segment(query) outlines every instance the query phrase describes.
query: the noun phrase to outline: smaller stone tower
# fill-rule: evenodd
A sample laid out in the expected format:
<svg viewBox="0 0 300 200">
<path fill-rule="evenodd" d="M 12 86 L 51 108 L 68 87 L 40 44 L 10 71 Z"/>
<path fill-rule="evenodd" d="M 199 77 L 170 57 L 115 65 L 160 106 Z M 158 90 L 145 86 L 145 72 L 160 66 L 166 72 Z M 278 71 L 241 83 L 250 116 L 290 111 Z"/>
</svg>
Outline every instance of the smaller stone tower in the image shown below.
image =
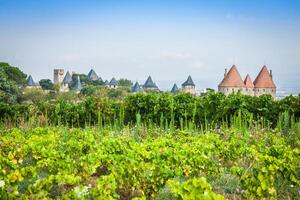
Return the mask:
<svg viewBox="0 0 300 200">
<path fill-rule="evenodd" d="M 99 78 L 95 71 L 94 71 L 92 68 L 88 74 L 88 76 L 89 80 L 94 81 L 100 80 L 99 79 Z"/>
<path fill-rule="evenodd" d="M 70 87 L 69 89 L 70 84 L 72 81 L 72 77 L 70 73 L 69 72 L 68 70 L 65 76 L 61 85 L 60 90 L 62 92 L 69 92 L 69 91 Z"/>
<path fill-rule="evenodd" d="M 236 66 L 237 65 L 233 65 L 229 71 L 227 73 L 227 69 L 225 69 L 224 77 L 220 84 L 218 86 L 218 90 L 226 95 L 228 95 L 232 93 L 239 92 L 243 93 L 244 91 L 245 86 L 244 82 L 241 77 Z"/>
<path fill-rule="evenodd" d="M 53 80 L 54 84 L 61 84 L 63 82 L 64 76 L 64 69 L 54 69 L 54 82 Z"/>
<path fill-rule="evenodd" d="M 265 65 L 264 65 L 253 83 L 254 85 L 254 92 L 255 96 L 259 96 L 261 95 L 268 94 L 272 96 L 274 99 L 276 96 L 276 86 L 273 80 L 273 75 L 271 70 L 270 69 L 270 73 Z"/>
<path fill-rule="evenodd" d="M 113 77 L 109 83 L 109 88 L 118 88 L 118 84 L 117 80 Z"/>
<path fill-rule="evenodd" d="M 192 76 L 188 76 L 188 78 L 182 85 L 182 91 L 188 93 L 190 93 L 194 95 L 196 94 L 195 85 L 191 77 Z"/>
<path fill-rule="evenodd" d="M 143 89 L 146 91 L 159 91 L 159 89 L 155 83 L 153 81 L 151 77 L 152 76 L 149 76 L 143 86 Z"/>
<path fill-rule="evenodd" d="M 132 86 L 131 92 L 135 93 L 140 92 L 144 92 L 143 88 L 140 86 L 138 82 L 136 82 L 133 87 Z"/>
<path fill-rule="evenodd" d="M 170 92 L 172 93 L 176 93 L 179 92 L 179 88 L 178 88 L 177 84 L 174 84 Z"/>
<path fill-rule="evenodd" d="M 252 96 L 254 96 L 254 85 L 251 79 L 249 74 L 248 73 L 244 81 L 245 87 L 245 89 L 244 94 Z"/>
</svg>

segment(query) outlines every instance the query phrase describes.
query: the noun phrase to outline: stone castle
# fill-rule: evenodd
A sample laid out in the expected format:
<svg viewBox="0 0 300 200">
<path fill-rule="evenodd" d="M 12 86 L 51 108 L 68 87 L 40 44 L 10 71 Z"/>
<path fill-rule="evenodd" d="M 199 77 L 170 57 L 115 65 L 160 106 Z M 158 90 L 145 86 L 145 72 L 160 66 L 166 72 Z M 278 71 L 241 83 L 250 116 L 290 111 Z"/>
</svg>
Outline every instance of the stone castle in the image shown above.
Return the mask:
<svg viewBox="0 0 300 200">
<path fill-rule="evenodd" d="M 226 95 L 237 92 L 241 92 L 243 94 L 253 96 L 258 96 L 266 94 L 268 94 L 275 98 L 276 94 L 276 86 L 274 83 L 273 79 L 272 70 L 268 71 L 267 67 L 264 65 L 254 81 L 253 83 L 252 81 L 249 74 L 247 74 L 247 75 L 244 81 L 243 81 L 237 68 L 234 64 L 229 71 L 225 70 L 224 78 L 218 86 L 218 91 L 223 93 Z"/>
<path fill-rule="evenodd" d="M 74 90 L 78 92 L 83 88 L 83 85 L 81 83 L 80 76 L 81 75 L 74 72 L 70 73 L 68 70 L 66 74 L 64 74 L 64 69 L 54 69 L 54 77 L 53 79 L 55 84 L 60 86 L 60 92 L 69 92 L 70 90 Z M 98 76 L 94 70 L 92 68 L 87 75 L 87 78 L 91 81 L 100 81 L 104 83 L 105 85 L 106 86 L 110 88 L 118 88 L 118 82 L 114 77 L 110 80 L 112 81 L 107 81 L 107 80 L 103 82 L 102 78 Z M 71 78 L 75 75 L 76 78 L 75 83 L 71 89 L 71 84 L 73 80 L 73 78 Z"/>
<path fill-rule="evenodd" d="M 196 95 L 196 92 L 195 85 L 190 75 L 188 78 L 183 84 L 182 82 L 182 87 L 180 90 L 175 82 L 170 92 L 173 93 L 179 92 L 181 91 L 186 93 L 190 93 L 194 95 Z M 152 76 L 149 76 L 144 84 L 145 85 L 139 85 L 139 84 L 137 81 L 133 86 L 131 91 L 134 92 L 154 91 L 160 91 L 158 87 L 153 81 L 151 77 Z"/>
<path fill-rule="evenodd" d="M 59 92 L 69 92 L 70 90 L 70 85 L 72 81 L 72 75 L 68 70 L 66 74 L 64 74 L 64 69 L 54 69 L 54 76 L 53 81 L 54 79 L 54 84 L 56 84 L 60 86 L 59 90 L 61 91 Z M 82 87 L 79 75 L 78 77 L 77 75 L 77 79 L 73 88 L 72 89 L 77 91 L 79 92 L 82 88 Z"/>
<path fill-rule="evenodd" d="M 273 80 L 272 70 L 268 71 L 267 67 L 264 65 L 254 81 L 252 81 L 250 76 L 248 73 L 243 81 L 241 76 L 236 66 L 237 65 L 233 65 L 229 71 L 225 70 L 224 78 L 218 86 L 218 91 L 226 95 L 239 92 L 246 95 L 254 96 L 258 96 L 268 94 L 275 98 L 276 94 L 276 86 Z M 54 84 L 59 85 L 60 92 L 67 92 L 71 90 L 79 91 L 84 87 L 81 83 L 80 76 L 74 72 L 70 73 L 69 71 L 64 75 L 64 69 L 54 69 Z M 183 87 L 179 88 L 175 83 L 170 92 L 172 93 L 183 92 L 190 93 L 197 96 L 196 87 L 190 75 L 187 79 L 181 86 Z M 131 92 L 160 91 L 158 87 L 152 79 L 150 75 L 142 86 L 137 82 L 132 86 Z M 92 68 L 86 77 L 91 81 L 99 81 L 103 82 L 106 87 L 113 88 L 118 88 L 119 86 L 118 81 L 114 78 L 111 79 L 111 81 L 103 81 L 101 77 L 100 78 Z M 30 75 L 27 80 L 27 88 L 40 88 L 39 84 L 34 82 L 32 77 Z M 72 82 L 72 88 L 70 87 Z"/>
</svg>

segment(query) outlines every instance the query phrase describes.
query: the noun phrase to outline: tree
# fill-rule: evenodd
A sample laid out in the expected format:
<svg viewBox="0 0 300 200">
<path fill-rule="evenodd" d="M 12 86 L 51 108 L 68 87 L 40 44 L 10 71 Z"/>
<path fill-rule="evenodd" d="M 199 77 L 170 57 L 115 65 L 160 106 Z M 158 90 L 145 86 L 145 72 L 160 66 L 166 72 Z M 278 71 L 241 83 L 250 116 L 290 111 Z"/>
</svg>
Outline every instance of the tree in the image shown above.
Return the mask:
<svg viewBox="0 0 300 200">
<path fill-rule="evenodd" d="M 87 85 L 89 86 L 84 87 L 81 91 L 82 94 L 86 96 L 92 96 L 94 93 L 95 95 L 95 93 L 97 89 L 97 87 L 92 85 Z"/>
<path fill-rule="evenodd" d="M 214 89 L 210 88 L 206 88 L 207 93 L 208 92 L 210 92 L 214 93 L 216 91 Z"/>
<path fill-rule="evenodd" d="M 53 90 L 54 88 L 54 86 L 51 80 L 49 79 L 43 79 L 39 81 L 39 83 L 42 88 L 42 89 L 47 90 Z"/>
<path fill-rule="evenodd" d="M 108 92 L 107 96 L 112 99 L 120 99 L 124 98 L 127 94 L 127 91 L 123 89 L 119 88 L 115 89 L 109 89 Z"/>
<path fill-rule="evenodd" d="M 99 80 L 100 79 L 96 80 L 90 80 L 88 76 L 84 74 L 79 74 L 81 82 L 84 86 L 92 85 L 95 86 L 100 86 L 104 85 L 104 83 L 101 79 Z M 76 81 L 77 79 L 78 74 L 77 76 L 75 75 L 76 77 Z"/>
<path fill-rule="evenodd" d="M 118 86 L 124 87 L 128 87 L 128 88 L 132 87 L 133 84 L 132 81 L 128 80 L 129 79 L 125 79 L 121 78 L 123 79 L 118 80 Z"/>
<path fill-rule="evenodd" d="M 87 84 L 97 86 L 101 86 L 105 85 L 103 81 L 101 80 L 96 80 L 88 82 L 87 83 Z"/>
<path fill-rule="evenodd" d="M 23 104 L 25 102 L 29 103 L 33 103 L 35 104 L 43 100 L 47 100 L 48 98 L 48 94 L 40 88 L 25 88 L 23 91 L 22 97 L 20 98 Z"/>
<path fill-rule="evenodd" d="M 27 82 L 26 79 L 27 75 L 24 73 L 17 67 L 12 66 L 7 63 L 1 62 L 0 63 L 0 67 L 2 71 L 3 69 L 4 74 L 6 77 L 8 81 L 12 81 L 13 82 L 18 86 L 25 86 Z"/>
<path fill-rule="evenodd" d="M 0 62 L 0 101 L 8 103 L 16 103 L 19 97 L 20 97 L 21 91 L 20 89 L 26 85 L 26 74 L 23 73 L 19 68 L 11 66 L 7 63 Z"/>
</svg>

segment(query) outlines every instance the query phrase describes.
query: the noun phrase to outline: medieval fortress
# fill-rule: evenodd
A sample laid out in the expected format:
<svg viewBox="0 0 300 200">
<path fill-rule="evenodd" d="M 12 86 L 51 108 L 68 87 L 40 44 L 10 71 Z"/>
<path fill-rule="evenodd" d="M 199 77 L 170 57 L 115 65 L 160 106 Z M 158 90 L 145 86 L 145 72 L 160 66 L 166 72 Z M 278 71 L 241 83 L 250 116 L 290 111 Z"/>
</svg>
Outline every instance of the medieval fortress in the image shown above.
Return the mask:
<svg viewBox="0 0 300 200">
<path fill-rule="evenodd" d="M 271 95 L 274 99 L 276 95 L 276 86 L 273 80 L 272 70 L 268 71 L 267 67 L 264 65 L 253 82 L 251 78 L 248 73 L 244 80 L 242 79 L 240 74 L 235 64 L 229 70 L 225 69 L 224 77 L 218 86 L 218 91 L 227 95 L 239 92 L 246 95 L 254 96 L 258 96 L 266 94 Z M 68 71 L 65 75 L 64 69 L 54 69 L 54 75 L 53 80 L 54 84 L 59 85 L 60 92 L 67 92 L 71 90 L 74 90 L 78 92 L 83 88 L 80 78 L 79 74 L 73 73 L 72 74 Z M 136 92 L 153 91 L 160 91 L 158 87 L 152 79 L 150 75 L 142 86 L 137 81 L 131 89 L 131 92 L 138 93 Z M 188 76 L 187 80 L 180 85 L 183 87 L 179 88 L 175 83 L 170 91 L 171 93 L 182 92 L 190 93 L 194 95 L 197 94 L 195 86 L 191 76 Z M 87 75 L 87 78 L 91 81 L 98 81 L 103 82 L 105 86 L 113 89 L 119 87 L 118 82 L 115 78 L 112 78 L 111 81 L 103 81 L 101 77 L 100 78 L 92 68 Z M 34 82 L 32 77 L 28 76 L 28 88 L 40 87 L 39 84 Z M 73 81 L 72 89 L 70 84 Z M 75 74 L 75 80 L 72 79 Z"/>
<path fill-rule="evenodd" d="M 272 70 L 268 71 L 267 67 L 264 65 L 254 81 L 253 83 L 248 73 L 246 77 L 243 82 L 237 68 L 234 64 L 229 71 L 228 73 L 226 69 L 225 70 L 224 77 L 220 84 L 218 86 L 218 91 L 223 93 L 226 95 L 236 92 L 240 92 L 243 94 L 253 96 L 259 96 L 264 94 L 268 94 L 275 98 L 276 94 L 276 86 L 273 81 L 273 79 Z"/>
</svg>

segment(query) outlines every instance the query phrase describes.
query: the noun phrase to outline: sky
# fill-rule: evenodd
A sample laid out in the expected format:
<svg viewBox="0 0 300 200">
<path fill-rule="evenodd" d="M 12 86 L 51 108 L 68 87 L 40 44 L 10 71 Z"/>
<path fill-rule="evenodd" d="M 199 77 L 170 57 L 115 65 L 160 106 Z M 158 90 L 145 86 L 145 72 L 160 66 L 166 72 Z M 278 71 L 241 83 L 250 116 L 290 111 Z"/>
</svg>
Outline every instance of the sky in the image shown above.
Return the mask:
<svg viewBox="0 0 300 200">
<path fill-rule="evenodd" d="M 224 69 L 236 64 L 243 79 L 249 73 L 253 81 L 264 64 L 273 71 L 274 80 L 279 90 L 284 90 L 300 92 L 300 0 L 212 0 L 208 1 L 196 0 L 65 0 L 0 0 L 0 60 L 19 67 L 27 74 L 31 74 L 35 81 L 46 78 L 53 79 L 53 68 L 60 68 L 87 74 L 92 67 L 102 79 L 121 78 L 128 78 L 134 82 L 139 81 L 142 85 L 149 74 L 161 89 L 170 90 L 174 82 L 179 86 L 191 75 L 198 90 L 209 87 L 216 89 L 224 74 Z"/>
</svg>

